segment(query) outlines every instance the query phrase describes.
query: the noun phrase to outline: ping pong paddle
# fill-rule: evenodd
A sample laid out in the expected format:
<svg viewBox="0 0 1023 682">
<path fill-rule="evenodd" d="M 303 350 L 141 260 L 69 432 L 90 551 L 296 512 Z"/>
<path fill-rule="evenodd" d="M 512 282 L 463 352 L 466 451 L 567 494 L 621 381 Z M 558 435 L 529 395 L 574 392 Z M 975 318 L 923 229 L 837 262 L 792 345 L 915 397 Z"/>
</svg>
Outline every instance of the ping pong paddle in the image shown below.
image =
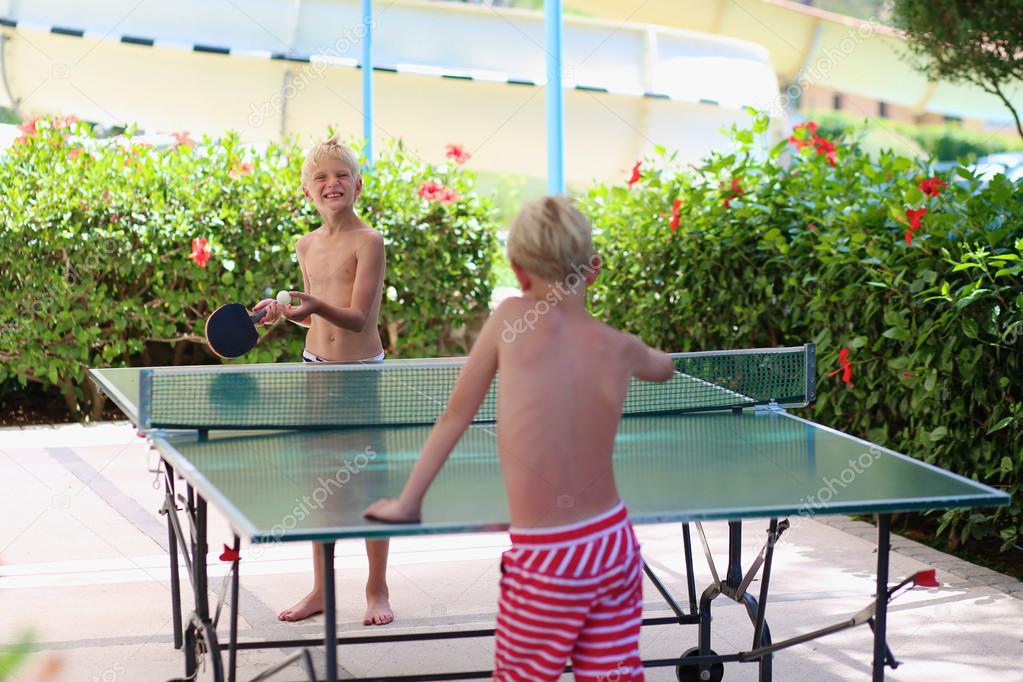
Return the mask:
<svg viewBox="0 0 1023 682">
<path fill-rule="evenodd" d="M 257 343 L 259 336 L 255 326 L 267 313 L 266 308 L 254 314 L 239 303 L 229 303 L 220 307 L 211 314 L 205 325 L 205 332 L 207 344 L 211 351 L 220 357 L 227 359 L 237 358 L 251 350 Z"/>
</svg>

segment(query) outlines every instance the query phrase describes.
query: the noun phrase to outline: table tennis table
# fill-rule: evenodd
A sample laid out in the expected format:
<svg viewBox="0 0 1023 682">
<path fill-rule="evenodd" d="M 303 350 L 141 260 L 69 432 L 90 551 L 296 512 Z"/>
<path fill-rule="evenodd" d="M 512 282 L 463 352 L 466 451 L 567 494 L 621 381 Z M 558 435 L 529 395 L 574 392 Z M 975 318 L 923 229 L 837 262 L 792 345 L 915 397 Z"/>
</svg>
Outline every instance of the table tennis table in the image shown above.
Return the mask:
<svg viewBox="0 0 1023 682">
<path fill-rule="evenodd" d="M 397 496 L 463 365 L 465 359 L 394 360 L 374 365 L 332 363 L 93 369 L 90 376 L 160 453 L 168 529 L 174 645 L 184 651 L 186 680 L 205 662 L 214 679 L 235 681 L 238 652 L 249 649 L 297 647 L 299 651 L 252 679 L 265 680 L 298 663 L 312 681 L 317 679 L 310 651 L 323 646 L 327 680 L 336 681 L 338 645 L 493 636 L 494 628 L 337 636 L 333 546 L 340 539 L 507 530 L 508 516 L 496 445 L 498 379 L 424 501 L 421 523 L 388 525 L 365 520 L 361 511 L 377 498 Z M 697 642 L 675 658 L 644 660 L 645 667 L 673 666 L 680 681 L 722 680 L 725 663 L 754 663 L 761 681 L 771 680 L 774 652 L 863 623 L 873 628 L 872 680 L 884 680 L 885 668 L 899 665 L 886 643 L 887 603 L 913 582 L 913 576 L 892 587 L 888 575 L 890 518 L 896 512 L 1008 505 L 1006 493 L 788 413 L 785 408 L 806 406 L 815 399 L 814 346 L 673 354 L 676 376 L 664 384 L 632 382 L 616 438 L 614 460 L 617 484 L 634 524 L 680 522 L 687 595 L 678 600 L 646 564 L 644 570 L 673 615 L 643 618 L 643 625 L 697 625 Z M 774 641 L 766 617 L 774 549 L 793 518 L 820 514 L 876 515 L 878 535 L 876 589 L 869 604 L 844 621 L 780 641 Z M 251 543 L 307 541 L 322 542 L 325 585 L 324 637 L 238 642 L 239 549 L 243 538 Z M 216 632 L 227 590 L 211 610 L 207 569 L 207 505 L 221 511 L 234 530 L 233 546 L 221 557 L 231 563 L 227 643 Z M 744 605 L 753 630 L 748 650 L 719 654 L 712 649 L 711 604 L 720 595 Z M 724 520 L 728 525 L 727 567 L 720 576 L 701 523 Z M 767 519 L 766 539 L 758 555 L 744 568 L 742 553 L 743 520 Z M 374 678 L 412 681 L 474 679 L 491 676 L 489 671 L 426 671 L 413 675 Z M 697 593 L 693 569 L 692 526 L 696 531 L 712 575 L 711 585 Z M 179 556 L 184 559 L 194 598 L 194 611 L 182 614 Z"/>
</svg>

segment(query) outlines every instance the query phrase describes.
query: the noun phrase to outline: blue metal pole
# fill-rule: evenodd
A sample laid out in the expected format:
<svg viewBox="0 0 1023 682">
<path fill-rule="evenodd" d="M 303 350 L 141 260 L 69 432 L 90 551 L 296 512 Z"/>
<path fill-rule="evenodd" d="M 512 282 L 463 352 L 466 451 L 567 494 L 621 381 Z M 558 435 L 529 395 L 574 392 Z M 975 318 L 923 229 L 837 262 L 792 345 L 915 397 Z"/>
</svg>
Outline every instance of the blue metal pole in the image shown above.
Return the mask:
<svg viewBox="0 0 1023 682">
<path fill-rule="evenodd" d="M 372 0 L 362 0 L 362 23 L 364 31 L 364 36 L 362 42 L 362 95 L 364 151 L 366 170 L 372 171 L 374 158 L 373 149 L 373 128 L 372 124 L 373 104 L 373 96 L 372 77 L 373 73 L 372 50 Z"/>
<path fill-rule="evenodd" d="M 547 185 L 548 195 L 565 194 L 564 163 L 564 122 L 562 76 L 562 0 L 545 0 L 545 40 L 547 55 L 547 81 L 546 96 L 548 181 Z"/>
</svg>

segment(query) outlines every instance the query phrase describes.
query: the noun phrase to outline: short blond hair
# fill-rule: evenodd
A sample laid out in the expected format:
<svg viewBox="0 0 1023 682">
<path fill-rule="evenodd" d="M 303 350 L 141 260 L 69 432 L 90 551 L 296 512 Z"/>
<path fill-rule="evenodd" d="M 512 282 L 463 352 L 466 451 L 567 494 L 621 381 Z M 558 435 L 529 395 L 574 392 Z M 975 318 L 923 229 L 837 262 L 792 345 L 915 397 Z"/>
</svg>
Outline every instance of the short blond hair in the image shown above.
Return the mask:
<svg viewBox="0 0 1023 682">
<path fill-rule="evenodd" d="M 561 196 L 549 196 L 526 203 L 512 223 L 508 233 L 507 254 L 509 259 L 528 272 L 549 281 L 565 280 L 573 272 L 580 276 L 585 268 L 591 267 L 595 254 L 592 241 L 592 230 L 590 222 L 575 206 L 571 199 Z"/>
<path fill-rule="evenodd" d="M 338 159 L 346 163 L 352 172 L 355 180 L 360 178 L 360 166 L 356 155 L 350 148 L 339 141 L 338 135 L 336 134 L 324 142 L 315 144 L 309 151 L 304 160 L 301 171 L 302 186 L 307 186 L 315 166 L 321 161 L 328 158 Z"/>
</svg>

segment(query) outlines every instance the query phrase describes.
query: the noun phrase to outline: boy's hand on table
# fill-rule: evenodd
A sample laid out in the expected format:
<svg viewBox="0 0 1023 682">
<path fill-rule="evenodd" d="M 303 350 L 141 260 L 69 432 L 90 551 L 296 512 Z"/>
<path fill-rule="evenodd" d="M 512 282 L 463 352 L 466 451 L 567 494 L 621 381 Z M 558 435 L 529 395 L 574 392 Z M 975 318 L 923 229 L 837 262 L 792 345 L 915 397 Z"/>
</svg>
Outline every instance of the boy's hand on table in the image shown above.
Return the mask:
<svg viewBox="0 0 1023 682">
<path fill-rule="evenodd" d="M 289 305 L 282 308 L 283 315 L 289 319 L 299 321 L 304 320 L 314 314 L 318 314 L 322 308 L 323 302 L 318 298 L 312 295 L 302 292 L 292 291 L 290 293 L 293 298 L 300 301 L 299 305 Z"/>
<path fill-rule="evenodd" d="M 266 314 L 262 319 L 257 322 L 257 326 L 268 326 L 277 323 L 280 319 L 283 313 L 283 308 L 274 298 L 267 298 L 262 300 L 252 308 L 252 312 L 258 312 L 266 308 Z"/>
<path fill-rule="evenodd" d="M 420 509 L 404 504 L 398 499 L 381 499 L 372 504 L 363 512 L 363 517 L 387 523 L 417 523 L 421 520 Z"/>
</svg>

